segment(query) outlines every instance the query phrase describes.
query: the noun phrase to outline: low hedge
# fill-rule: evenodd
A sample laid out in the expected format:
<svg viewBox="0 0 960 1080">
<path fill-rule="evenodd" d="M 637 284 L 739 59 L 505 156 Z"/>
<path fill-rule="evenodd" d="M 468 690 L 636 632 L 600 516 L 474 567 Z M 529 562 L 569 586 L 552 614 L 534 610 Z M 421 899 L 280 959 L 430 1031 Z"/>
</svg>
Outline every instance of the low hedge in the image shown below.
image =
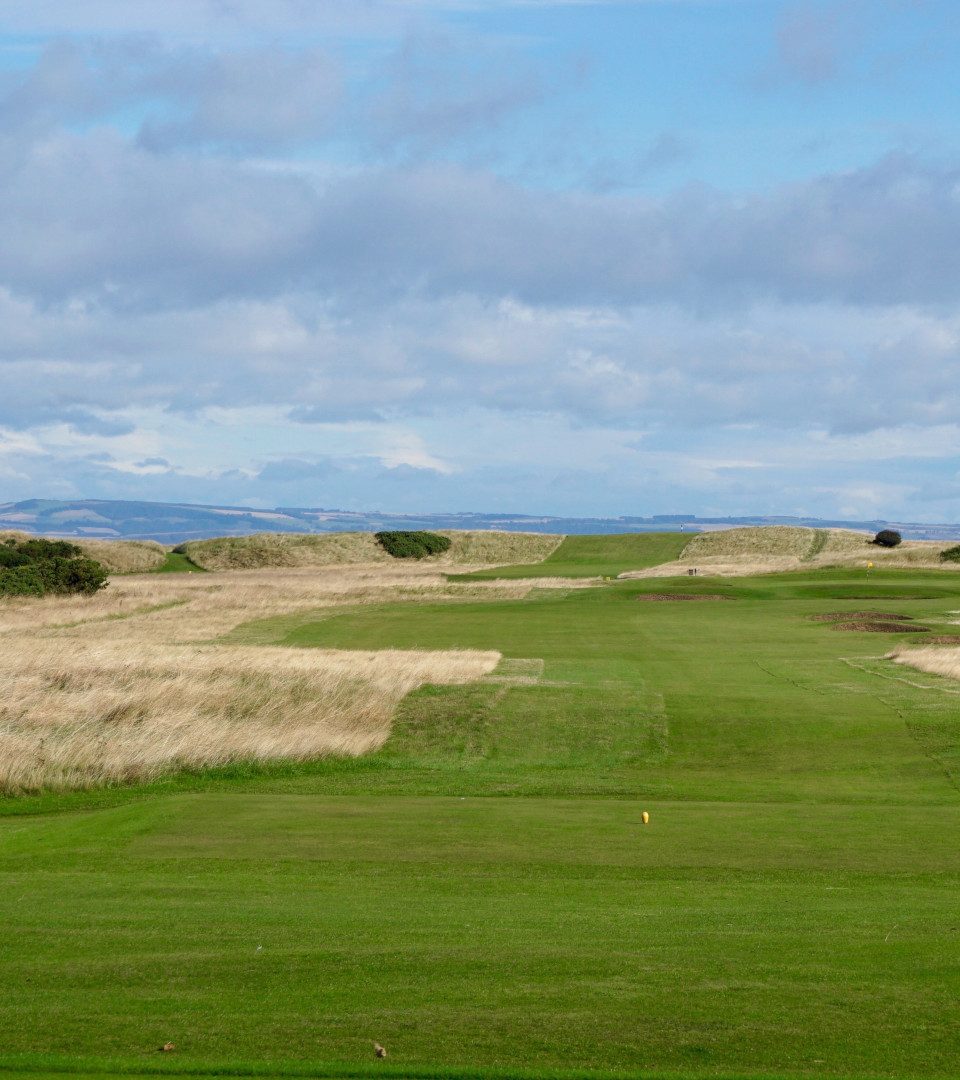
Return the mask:
<svg viewBox="0 0 960 1080">
<path fill-rule="evenodd" d="M 960 545 L 956 545 L 942 551 L 939 556 L 940 560 L 945 561 L 960 562 Z"/>
<path fill-rule="evenodd" d="M 451 545 L 450 539 L 435 533 L 424 531 L 382 531 L 375 534 L 375 538 L 387 553 L 396 558 L 414 558 L 419 559 L 432 555 L 440 554 L 448 550 Z"/>
</svg>

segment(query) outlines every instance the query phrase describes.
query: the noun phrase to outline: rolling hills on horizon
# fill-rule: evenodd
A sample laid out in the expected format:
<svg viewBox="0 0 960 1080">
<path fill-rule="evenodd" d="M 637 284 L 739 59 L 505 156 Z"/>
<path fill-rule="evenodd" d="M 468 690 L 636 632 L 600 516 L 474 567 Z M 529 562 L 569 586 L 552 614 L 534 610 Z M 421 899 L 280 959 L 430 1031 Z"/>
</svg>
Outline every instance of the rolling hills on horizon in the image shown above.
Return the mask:
<svg viewBox="0 0 960 1080">
<path fill-rule="evenodd" d="M 603 534 L 652 531 L 698 531 L 739 526 L 786 524 L 873 530 L 889 526 L 899 529 L 906 538 L 938 540 L 960 539 L 960 524 L 831 519 L 780 516 L 702 517 L 693 514 L 605 517 L 573 517 L 511 513 L 456 512 L 427 514 L 292 507 L 263 508 L 140 501 L 33 499 L 0 504 L 0 529 L 66 537 L 149 539 L 169 544 L 221 536 L 240 536 L 258 532 L 318 533 L 388 529 L 481 529 L 572 534 Z"/>
</svg>

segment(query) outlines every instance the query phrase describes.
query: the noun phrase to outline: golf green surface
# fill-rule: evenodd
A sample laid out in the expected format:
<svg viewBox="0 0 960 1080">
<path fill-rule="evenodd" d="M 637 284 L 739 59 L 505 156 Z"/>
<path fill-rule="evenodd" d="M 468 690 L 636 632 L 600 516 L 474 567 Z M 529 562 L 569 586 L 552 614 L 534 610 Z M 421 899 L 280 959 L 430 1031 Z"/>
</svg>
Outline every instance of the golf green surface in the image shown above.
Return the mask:
<svg viewBox="0 0 960 1080">
<path fill-rule="evenodd" d="M 146 788 L 64 800 L 7 801 L 0 823 L 0 1024 L 4 1033 L 0 1073 L 299 1075 L 426 1077 L 625 1075 L 688 1077 L 952 1077 L 960 1056 L 960 685 L 894 666 L 882 654 L 909 635 L 843 633 L 809 615 L 877 608 L 943 627 L 960 605 L 960 579 L 947 572 L 842 570 L 740 579 L 657 579 L 566 591 L 537 590 L 524 600 L 380 605 L 254 624 L 255 640 L 306 647 L 497 648 L 505 659 L 486 681 L 462 687 L 427 687 L 405 699 L 385 748 L 368 759 L 187 778 Z M 710 602 L 641 600 L 652 592 L 723 594 Z M 373 1062 L 372 1040 L 388 1046 L 388 1061 Z"/>
</svg>

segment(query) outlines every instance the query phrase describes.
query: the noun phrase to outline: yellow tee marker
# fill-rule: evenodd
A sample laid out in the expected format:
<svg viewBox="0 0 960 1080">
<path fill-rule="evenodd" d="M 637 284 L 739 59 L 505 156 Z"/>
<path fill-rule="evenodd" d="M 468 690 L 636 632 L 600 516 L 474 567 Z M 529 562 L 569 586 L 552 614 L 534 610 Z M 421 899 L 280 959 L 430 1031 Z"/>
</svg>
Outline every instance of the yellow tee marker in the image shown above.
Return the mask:
<svg viewBox="0 0 960 1080">
<path fill-rule="evenodd" d="M 641 815 L 642 819 L 642 823 L 645 825 L 649 823 L 650 819 L 650 815 L 648 811 L 644 810 Z"/>
</svg>

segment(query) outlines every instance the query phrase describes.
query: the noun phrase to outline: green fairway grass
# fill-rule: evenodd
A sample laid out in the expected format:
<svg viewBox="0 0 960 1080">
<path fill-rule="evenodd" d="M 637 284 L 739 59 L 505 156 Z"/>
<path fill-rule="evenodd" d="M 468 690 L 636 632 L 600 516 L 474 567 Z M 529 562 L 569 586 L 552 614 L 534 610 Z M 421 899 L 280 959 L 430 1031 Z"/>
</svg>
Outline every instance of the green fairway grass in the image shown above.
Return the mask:
<svg viewBox="0 0 960 1080">
<path fill-rule="evenodd" d="M 205 572 L 204 569 L 193 562 L 185 555 L 179 552 L 167 551 L 164 562 L 151 572 L 160 573 L 201 572 Z"/>
<path fill-rule="evenodd" d="M 656 532 L 618 535 L 586 535 L 565 537 L 557 547 L 543 562 L 495 568 L 462 575 L 450 575 L 452 580 L 541 577 L 575 577 L 614 576 L 625 571 L 646 568 L 676 559 L 690 540 L 690 534 L 674 532 Z"/>
<path fill-rule="evenodd" d="M 809 615 L 877 608 L 945 629 L 960 607 L 960 583 L 944 572 L 846 569 L 753 578 L 633 580 L 567 591 L 536 590 L 523 600 L 376 605 L 263 621 L 248 628 L 252 641 L 305 647 L 496 648 L 505 658 L 486 680 L 462 687 L 426 687 L 405 699 L 385 748 L 365 759 L 200 775 L 130 791 L 71 797 L 75 812 L 0 817 L 0 1025 L 4 1033 L 0 1072 L 52 1075 L 70 1069 L 236 1075 L 298 1075 L 372 1075 L 372 1040 L 390 1050 L 379 1071 L 390 1077 L 564 1077 L 591 1070 L 618 1076 L 729 1077 L 952 1077 L 960 1054 L 960 686 L 882 660 L 891 645 L 923 635 L 843 633 Z M 641 600 L 662 592 L 723 595 L 711 602 Z M 167 1039 L 177 1044 L 176 1055 L 156 1054 Z"/>
</svg>

